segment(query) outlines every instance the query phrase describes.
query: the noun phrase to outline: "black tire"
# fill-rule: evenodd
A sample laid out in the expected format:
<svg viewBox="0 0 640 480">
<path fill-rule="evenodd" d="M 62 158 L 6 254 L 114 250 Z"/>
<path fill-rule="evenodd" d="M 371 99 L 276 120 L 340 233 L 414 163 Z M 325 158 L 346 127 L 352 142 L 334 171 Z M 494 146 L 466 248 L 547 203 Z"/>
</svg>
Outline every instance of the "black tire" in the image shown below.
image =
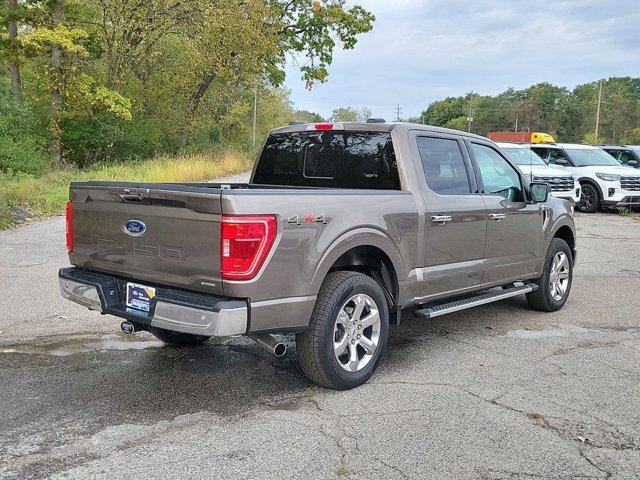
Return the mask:
<svg viewBox="0 0 640 480">
<path fill-rule="evenodd" d="M 206 342 L 211 337 L 167 330 L 154 327 L 150 327 L 149 330 L 155 337 L 165 343 L 179 347 L 191 347 L 200 345 Z"/>
<path fill-rule="evenodd" d="M 347 390 L 363 384 L 372 376 L 386 347 L 389 327 L 389 317 L 387 301 L 381 286 L 370 277 L 360 273 L 345 271 L 328 273 L 321 288 L 311 318 L 310 329 L 296 335 L 296 345 L 300 363 L 304 372 L 310 380 L 323 387 L 339 390 Z M 334 345 L 336 320 L 346 302 L 356 294 L 368 295 L 376 303 L 380 320 L 380 326 L 378 344 L 368 363 L 359 371 L 349 372 L 342 368 L 334 352 Z"/>
<path fill-rule="evenodd" d="M 526 294 L 527 300 L 531 308 L 541 311 L 550 312 L 556 311 L 562 308 L 566 302 L 570 292 L 572 284 L 573 272 L 573 258 L 571 250 L 567 243 L 563 240 L 559 238 L 553 238 L 548 249 L 546 256 L 542 275 L 534 281 L 538 286 L 537 290 Z M 568 282 L 566 290 L 560 299 L 554 298 L 551 287 L 551 273 L 554 260 L 560 252 L 564 253 L 568 259 Z"/>
<path fill-rule="evenodd" d="M 584 213 L 595 213 L 601 209 L 601 196 L 598 187 L 597 187 L 591 183 L 585 182 L 581 184 L 581 195 L 577 205 L 576 204 L 576 209 Z"/>
</svg>

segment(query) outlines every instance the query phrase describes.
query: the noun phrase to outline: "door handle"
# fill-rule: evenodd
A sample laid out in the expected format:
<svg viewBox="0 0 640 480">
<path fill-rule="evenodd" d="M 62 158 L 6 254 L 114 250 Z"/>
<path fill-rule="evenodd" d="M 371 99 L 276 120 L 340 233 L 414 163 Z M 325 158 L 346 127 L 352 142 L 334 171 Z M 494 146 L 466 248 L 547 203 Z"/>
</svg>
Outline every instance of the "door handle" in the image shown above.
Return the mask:
<svg viewBox="0 0 640 480">
<path fill-rule="evenodd" d="M 141 193 L 137 193 L 139 194 L 118 194 L 119 197 L 125 202 L 141 202 L 144 198 L 143 194 Z"/>
<path fill-rule="evenodd" d="M 448 222 L 450 222 L 453 218 L 449 215 L 434 215 L 432 216 L 431 217 L 431 222 L 436 223 L 443 225 Z"/>
<path fill-rule="evenodd" d="M 489 218 L 496 221 L 500 221 L 504 219 L 506 219 L 506 214 L 502 213 L 493 213 L 489 215 Z"/>
</svg>

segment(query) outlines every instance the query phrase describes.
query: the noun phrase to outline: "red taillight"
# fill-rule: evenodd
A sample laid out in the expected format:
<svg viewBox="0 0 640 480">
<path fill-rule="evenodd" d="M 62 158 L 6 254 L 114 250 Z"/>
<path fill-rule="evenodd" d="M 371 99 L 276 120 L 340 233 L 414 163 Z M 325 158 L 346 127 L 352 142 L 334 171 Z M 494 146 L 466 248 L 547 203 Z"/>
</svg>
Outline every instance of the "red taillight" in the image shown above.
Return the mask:
<svg viewBox="0 0 640 480">
<path fill-rule="evenodd" d="M 221 222 L 221 243 L 220 247 L 221 265 L 221 275 L 223 279 L 232 280 L 250 280 L 258 273 L 275 240 L 277 229 L 277 224 L 275 216 L 223 216 Z"/>
<path fill-rule="evenodd" d="M 71 201 L 68 201 L 66 207 L 66 243 L 67 251 L 72 252 L 74 247 L 73 236 L 73 205 Z"/>
<path fill-rule="evenodd" d="M 331 123 L 319 123 L 315 124 L 315 130 L 324 131 L 332 130 L 333 128 L 333 124 Z"/>
</svg>

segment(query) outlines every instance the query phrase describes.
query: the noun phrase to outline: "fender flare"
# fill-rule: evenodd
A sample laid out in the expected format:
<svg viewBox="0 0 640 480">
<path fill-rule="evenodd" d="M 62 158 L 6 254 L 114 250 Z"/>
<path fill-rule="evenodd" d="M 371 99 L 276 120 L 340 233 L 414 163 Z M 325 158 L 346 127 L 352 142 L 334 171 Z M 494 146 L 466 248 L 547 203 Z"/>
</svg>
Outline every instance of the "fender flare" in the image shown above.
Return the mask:
<svg viewBox="0 0 640 480">
<path fill-rule="evenodd" d="M 575 228 L 575 224 L 571 218 L 571 217 L 566 214 L 564 214 L 556 219 L 552 226 L 548 230 L 549 234 L 545 234 L 545 252 L 547 251 L 552 240 L 556 235 L 560 229 L 564 227 L 568 227 L 572 233 L 574 245 L 575 246 L 577 242 L 577 237 Z"/>
<path fill-rule="evenodd" d="M 326 249 L 318 263 L 312 278 L 311 283 L 315 292 L 319 291 L 321 285 L 333 264 L 345 253 L 354 248 L 371 246 L 379 249 L 387 255 L 393 266 L 398 282 L 401 282 L 406 276 L 404 264 L 398 248 L 391 238 L 382 231 L 372 227 L 360 227 L 344 232 L 333 241 Z"/>
<path fill-rule="evenodd" d="M 597 189 L 600 195 L 600 199 L 602 200 L 606 197 L 604 197 L 604 193 L 601 188 L 597 181 L 589 177 L 583 177 L 578 179 L 578 180 L 581 185 L 581 189 L 582 187 L 582 183 L 589 183 L 595 186 Z"/>
</svg>

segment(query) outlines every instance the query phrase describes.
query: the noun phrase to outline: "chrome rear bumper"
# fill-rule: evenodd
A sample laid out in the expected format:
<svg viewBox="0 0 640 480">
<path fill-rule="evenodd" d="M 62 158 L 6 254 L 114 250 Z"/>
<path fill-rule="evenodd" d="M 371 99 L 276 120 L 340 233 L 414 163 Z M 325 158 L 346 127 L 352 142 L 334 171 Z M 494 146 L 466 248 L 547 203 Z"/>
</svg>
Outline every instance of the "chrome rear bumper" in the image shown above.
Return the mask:
<svg viewBox="0 0 640 480">
<path fill-rule="evenodd" d="M 59 271 L 60 290 L 63 297 L 92 310 L 126 319 L 143 328 L 153 327 L 186 333 L 208 336 L 229 336 L 246 334 L 248 325 L 248 310 L 246 301 L 213 296 L 194 292 L 190 293 L 164 288 L 157 288 L 157 294 L 148 313 L 127 308 L 123 300 L 123 286 L 127 281 L 114 277 L 75 268 L 64 268 Z"/>
</svg>

